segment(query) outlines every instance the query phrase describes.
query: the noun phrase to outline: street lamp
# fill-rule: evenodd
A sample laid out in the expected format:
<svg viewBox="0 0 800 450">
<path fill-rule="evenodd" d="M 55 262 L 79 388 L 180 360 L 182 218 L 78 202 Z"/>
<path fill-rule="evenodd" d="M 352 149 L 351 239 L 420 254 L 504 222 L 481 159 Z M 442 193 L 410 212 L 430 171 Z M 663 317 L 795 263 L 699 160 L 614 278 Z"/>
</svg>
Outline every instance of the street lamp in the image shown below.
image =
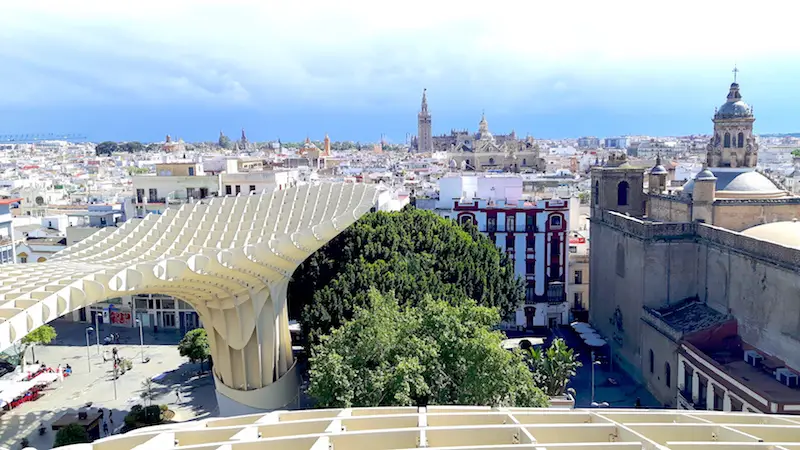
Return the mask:
<svg viewBox="0 0 800 450">
<path fill-rule="evenodd" d="M 96 335 L 97 349 L 97 354 L 100 355 L 100 350 L 99 333 L 100 329 L 99 324 L 99 319 L 101 315 L 101 312 L 97 312 L 95 316 L 95 327 L 97 331 Z"/>
<path fill-rule="evenodd" d="M 144 357 L 143 336 L 142 323 L 140 319 L 136 319 L 136 324 L 138 325 L 139 329 L 140 339 L 140 343 L 141 357 L 142 363 L 145 363 Z"/>
<path fill-rule="evenodd" d="M 591 353 L 591 363 L 592 367 L 591 374 L 591 400 L 592 406 L 596 406 L 595 397 L 595 365 L 600 365 L 601 362 L 595 360 L 595 354 L 593 350 Z"/>
<path fill-rule="evenodd" d="M 87 327 L 86 330 L 86 338 L 87 358 L 87 362 L 89 370 L 89 372 L 91 372 L 90 347 L 89 338 L 89 334 L 95 330 L 91 327 Z"/>
</svg>

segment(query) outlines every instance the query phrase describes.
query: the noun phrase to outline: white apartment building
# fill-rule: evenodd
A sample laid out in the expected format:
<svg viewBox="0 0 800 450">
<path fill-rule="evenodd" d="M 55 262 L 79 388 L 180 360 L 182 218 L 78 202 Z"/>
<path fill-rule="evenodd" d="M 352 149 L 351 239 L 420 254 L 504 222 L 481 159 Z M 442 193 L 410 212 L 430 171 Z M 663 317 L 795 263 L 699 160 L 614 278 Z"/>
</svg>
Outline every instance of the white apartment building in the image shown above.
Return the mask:
<svg viewBox="0 0 800 450">
<path fill-rule="evenodd" d="M 180 205 L 194 199 L 200 199 L 219 195 L 219 177 L 215 175 L 209 175 L 204 172 L 202 162 L 184 162 L 156 163 L 156 174 L 140 175 L 132 177 L 134 193 L 134 201 L 137 216 L 141 217 L 150 212 L 161 213 L 171 205 Z"/>
<path fill-rule="evenodd" d="M 439 180 L 439 199 L 435 204 L 435 213 L 460 223 L 471 222 L 503 251 L 507 253 L 514 266 L 515 273 L 525 281 L 525 304 L 517 310 L 514 322 L 507 325 L 520 328 L 553 327 L 569 323 L 569 305 L 566 298 L 568 277 L 569 203 L 561 199 L 530 201 L 523 199 L 522 177 L 502 175 L 462 176 L 446 176 Z"/>
</svg>

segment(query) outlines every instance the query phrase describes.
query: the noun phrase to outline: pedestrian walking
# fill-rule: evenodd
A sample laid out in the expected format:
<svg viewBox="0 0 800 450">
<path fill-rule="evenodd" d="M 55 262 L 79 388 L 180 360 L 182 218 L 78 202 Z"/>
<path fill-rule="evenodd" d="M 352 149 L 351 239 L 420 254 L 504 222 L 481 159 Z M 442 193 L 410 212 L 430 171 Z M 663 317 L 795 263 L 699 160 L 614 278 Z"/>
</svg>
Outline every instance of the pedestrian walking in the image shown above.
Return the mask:
<svg viewBox="0 0 800 450">
<path fill-rule="evenodd" d="M 109 433 L 109 429 L 108 424 L 107 422 L 103 422 L 103 432 L 106 437 Z"/>
<path fill-rule="evenodd" d="M 180 404 L 181 402 L 181 397 L 180 390 L 178 389 L 176 389 L 176 393 L 177 403 Z"/>
<path fill-rule="evenodd" d="M 108 418 L 111 425 L 113 426 L 113 423 L 112 412 L 113 411 L 109 410 Z"/>
</svg>

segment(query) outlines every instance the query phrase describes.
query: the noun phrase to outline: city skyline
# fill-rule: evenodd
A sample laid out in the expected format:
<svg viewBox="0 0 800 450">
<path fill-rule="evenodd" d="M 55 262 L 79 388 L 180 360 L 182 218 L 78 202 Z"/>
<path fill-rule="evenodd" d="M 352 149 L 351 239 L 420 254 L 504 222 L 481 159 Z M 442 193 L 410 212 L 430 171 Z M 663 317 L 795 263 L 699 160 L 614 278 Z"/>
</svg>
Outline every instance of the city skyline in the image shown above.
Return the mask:
<svg viewBox="0 0 800 450">
<path fill-rule="evenodd" d="M 159 141 L 167 134 L 190 141 L 214 141 L 220 130 L 233 137 L 244 127 L 251 141 L 321 139 L 327 132 L 333 140 L 378 141 L 382 135 L 395 144 L 416 133 L 416 118 L 423 88 L 427 88 L 434 135 L 465 128 L 475 131 L 484 109 L 491 131 L 547 139 L 635 134 L 664 135 L 707 134 L 714 108 L 723 103 L 736 63 L 744 99 L 756 108 L 756 134 L 797 132 L 793 107 L 800 99 L 797 57 L 800 51 L 791 34 L 790 9 L 750 8 L 743 2 L 696 4 L 681 2 L 652 12 L 633 2 L 575 7 L 512 3 L 503 8 L 455 8 L 416 1 L 379 7 L 346 8 L 315 1 L 301 5 L 264 5 L 246 0 L 224 5 L 178 1 L 168 3 L 142 2 L 132 6 L 94 2 L 66 6 L 54 1 L 9 5 L 0 21 L 0 40 L 15 44 L 0 47 L 7 69 L 0 74 L 0 134 L 44 132 L 81 133 L 92 139 Z M 722 13 L 731 11 L 748 20 L 727 37 Z M 653 12 L 668 32 L 653 33 Z"/>
</svg>

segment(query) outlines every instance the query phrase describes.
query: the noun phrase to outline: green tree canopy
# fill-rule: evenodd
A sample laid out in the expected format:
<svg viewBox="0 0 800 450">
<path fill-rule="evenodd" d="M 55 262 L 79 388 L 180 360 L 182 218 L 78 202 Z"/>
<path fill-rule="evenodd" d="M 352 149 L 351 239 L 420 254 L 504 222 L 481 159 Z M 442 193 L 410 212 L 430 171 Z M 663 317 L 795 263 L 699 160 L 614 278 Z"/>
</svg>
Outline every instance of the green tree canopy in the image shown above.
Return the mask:
<svg viewBox="0 0 800 450">
<path fill-rule="evenodd" d="M 119 151 L 119 146 L 116 142 L 110 141 L 105 141 L 96 145 L 96 155 L 99 156 L 104 154 L 109 156 L 113 153 Z"/>
<path fill-rule="evenodd" d="M 289 287 L 288 298 L 292 316 L 301 320 L 304 329 L 313 336 L 327 333 L 351 317 L 356 307 L 365 306 L 369 289 L 374 288 L 383 293 L 394 292 L 403 305 L 419 304 L 427 293 L 436 299 L 445 299 L 455 302 L 468 298 L 476 300 L 479 305 L 497 307 L 503 317 L 508 316 L 524 299 L 523 286 L 507 257 L 487 238 L 472 227 L 465 229 L 453 222 L 426 211 L 411 208 L 398 212 L 389 213 L 381 212 L 368 214 L 331 241 L 297 268 Z"/>
<path fill-rule="evenodd" d="M 207 334 L 205 328 L 197 328 L 186 333 L 180 341 L 178 345 L 179 354 L 182 356 L 187 357 L 193 362 L 201 362 L 201 363 L 209 357 L 209 346 Z"/>
<path fill-rule="evenodd" d="M 129 153 L 140 152 L 145 149 L 144 145 L 141 142 L 133 141 L 131 142 L 127 142 L 120 145 L 121 150 Z"/>
<path fill-rule="evenodd" d="M 563 339 L 555 339 L 547 349 L 530 348 L 526 350 L 526 360 L 533 374 L 537 385 L 541 387 L 548 396 L 557 396 L 564 395 L 567 383 L 576 373 L 576 369 L 582 365 L 573 350 L 567 346 Z"/>
<path fill-rule="evenodd" d="M 548 401 L 535 382 L 520 353 L 506 351 L 501 347 L 502 333 L 490 329 L 500 320 L 496 309 L 479 306 L 471 299 L 463 299 L 452 302 L 436 300 L 427 295 L 415 306 L 402 307 L 392 294 L 384 295 L 373 289 L 368 293 L 368 306 L 356 308 L 353 318 L 314 345 L 312 352 L 309 393 L 316 399 L 318 407 L 354 407 L 412 405 L 419 403 L 524 406 L 546 406 Z"/>
<path fill-rule="evenodd" d="M 221 147 L 225 149 L 229 149 L 233 148 L 233 144 L 229 137 L 228 137 L 222 133 L 221 132 L 218 141 L 218 145 Z"/>
<path fill-rule="evenodd" d="M 40 345 L 48 344 L 56 338 L 57 334 L 53 327 L 45 324 L 35 329 L 20 340 L 20 347 L 19 351 L 22 358 L 22 363 L 24 364 L 26 352 L 28 348 L 36 344 L 42 344 Z"/>
<path fill-rule="evenodd" d="M 58 430 L 56 434 L 53 446 L 58 447 L 70 445 L 74 444 L 87 443 L 91 442 L 88 434 L 84 427 L 76 423 L 72 423 Z"/>
</svg>

